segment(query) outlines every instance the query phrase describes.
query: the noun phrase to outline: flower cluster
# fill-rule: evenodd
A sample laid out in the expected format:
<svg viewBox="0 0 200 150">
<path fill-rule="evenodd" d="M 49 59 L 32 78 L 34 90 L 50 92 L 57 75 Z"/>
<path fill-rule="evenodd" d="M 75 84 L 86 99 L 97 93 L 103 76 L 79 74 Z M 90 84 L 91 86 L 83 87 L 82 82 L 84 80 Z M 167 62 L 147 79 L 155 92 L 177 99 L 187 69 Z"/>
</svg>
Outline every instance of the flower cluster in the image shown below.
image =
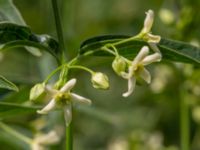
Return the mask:
<svg viewBox="0 0 200 150">
<path fill-rule="evenodd" d="M 133 60 L 129 60 L 126 58 L 120 55 L 114 45 L 110 44 L 110 45 L 114 50 L 115 58 L 112 63 L 112 67 L 116 74 L 125 79 L 128 80 L 128 88 L 127 92 L 123 93 L 123 97 L 127 97 L 131 95 L 135 88 L 137 78 L 140 78 L 149 83 L 151 82 L 151 76 L 149 71 L 144 67 L 154 62 L 158 62 L 161 60 L 162 56 L 157 46 L 160 41 L 161 37 L 157 35 L 152 35 L 151 30 L 154 20 L 154 14 L 152 10 L 149 10 L 146 14 L 146 18 L 144 22 L 144 26 L 140 33 L 136 36 L 142 40 L 147 42 L 147 45 L 143 46 L 136 56 Z M 58 107 L 62 108 L 64 112 L 65 121 L 67 126 L 69 125 L 72 119 L 72 107 L 73 103 L 78 103 L 91 105 L 91 100 L 71 92 L 72 88 L 76 85 L 76 79 L 73 78 L 66 82 L 61 88 L 57 89 L 50 87 L 50 88 L 43 83 L 36 84 L 31 90 L 30 97 L 31 100 L 34 100 L 41 96 L 46 90 L 51 96 L 51 100 L 43 109 L 36 111 L 40 114 L 47 114 Z M 91 81 L 94 88 L 99 89 L 109 89 L 109 82 L 108 77 L 104 74 L 100 72 L 95 72 L 83 66 L 73 65 L 72 66 L 68 65 L 68 69 L 76 68 L 77 69 L 82 69 L 91 73 Z M 154 52 L 150 53 L 149 46 Z M 110 51 L 109 47 L 103 46 L 109 49 L 106 50 Z M 133 40 L 133 38 L 130 39 Z"/>
<path fill-rule="evenodd" d="M 160 39 L 161 39 L 160 36 L 155 35 L 151 34 L 151 30 L 154 20 L 154 12 L 150 9 L 146 14 L 146 18 L 144 22 L 144 26 L 142 30 L 139 35 L 139 37 L 148 42 L 148 43 L 150 47 L 155 53 L 149 55 L 149 47 L 147 46 L 143 46 L 137 55 L 132 61 L 128 60 L 122 56 L 117 55 L 112 64 L 113 69 L 117 74 L 123 78 L 128 80 L 128 91 L 124 93 L 123 92 L 123 97 L 127 97 L 131 95 L 135 88 L 136 82 L 137 77 L 141 78 L 148 83 L 152 82 L 151 81 L 151 76 L 149 72 L 145 67 L 145 66 L 150 64 L 154 62 L 158 62 L 161 60 L 162 56 L 156 44 L 159 43 Z"/>
</svg>

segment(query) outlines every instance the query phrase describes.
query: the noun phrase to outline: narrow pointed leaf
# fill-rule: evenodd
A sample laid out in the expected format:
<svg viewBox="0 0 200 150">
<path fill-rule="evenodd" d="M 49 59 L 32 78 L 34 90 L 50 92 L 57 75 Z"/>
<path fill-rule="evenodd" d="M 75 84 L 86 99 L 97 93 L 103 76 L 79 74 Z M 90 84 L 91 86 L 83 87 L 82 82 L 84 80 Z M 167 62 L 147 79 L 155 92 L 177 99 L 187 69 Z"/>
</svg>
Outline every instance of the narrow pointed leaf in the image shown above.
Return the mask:
<svg viewBox="0 0 200 150">
<path fill-rule="evenodd" d="M 8 80 L 4 77 L 0 75 L 0 88 L 7 89 L 9 90 L 18 91 L 18 90 L 17 86 Z"/>
<path fill-rule="evenodd" d="M 178 41 L 162 38 L 158 46 L 163 56 L 163 59 L 178 62 L 189 63 L 193 64 L 200 65 L 200 48 L 196 47 L 184 42 Z M 97 56 L 111 56 L 110 54 L 100 49 L 105 45 L 105 44 L 118 42 L 118 41 L 130 38 L 130 36 L 122 35 L 108 35 L 104 36 L 100 36 L 89 39 L 83 42 L 81 46 L 79 51 L 80 55 L 84 55 L 91 54 Z M 128 57 L 133 58 L 144 45 L 149 45 L 145 41 L 135 40 L 134 41 L 130 41 L 122 44 L 117 44 L 116 47 L 121 55 Z"/>
</svg>

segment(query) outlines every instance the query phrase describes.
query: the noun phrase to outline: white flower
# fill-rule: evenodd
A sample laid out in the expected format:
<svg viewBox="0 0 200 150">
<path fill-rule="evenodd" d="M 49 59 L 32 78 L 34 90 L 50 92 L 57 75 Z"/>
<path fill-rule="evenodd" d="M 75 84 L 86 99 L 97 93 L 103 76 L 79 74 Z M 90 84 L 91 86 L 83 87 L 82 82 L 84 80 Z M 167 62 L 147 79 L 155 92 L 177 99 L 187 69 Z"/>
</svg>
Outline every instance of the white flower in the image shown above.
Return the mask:
<svg viewBox="0 0 200 150">
<path fill-rule="evenodd" d="M 50 101 L 42 110 L 40 110 L 36 111 L 40 114 L 46 114 L 50 112 L 51 111 L 57 107 L 55 106 L 60 106 L 62 107 L 64 111 L 64 115 L 66 124 L 66 126 L 68 126 L 72 119 L 72 111 L 71 113 L 72 102 L 79 103 L 87 104 L 91 104 L 91 100 L 88 99 L 71 92 L 70 90 L 74 87 L 76 83 L 76 79 L 72 79 L 68 81 L 60 90 L 50 89 L 48 90 L 53 94 L 53 98 Z"/>
<path fill-rule="evenodd" d="M 134 90 L 136 82 L 136 76 L 138 76 L 140 77 L 148 83 L 152 82 L 151 81 L 151 76 L 148 70 L 146 70 L 144 66 L 145 66 L 154 62 L 159 62 L 161 59 L 161 55 L 160 53 L 156 53 L 148 55 L 149 53 L 149 49 L 146 45 L 145 47 L 144 45 L 136 57 L 134 59 L 128 69 L 128 73 L 123 73 L 122 77 L 126 79 L 128 79 L 128 91 L 123 94 L 124 97 L 128 97 Z"/>
<path fill-rule="evenodd" d="M 33 140 L 32 144 L 31 146 L 32 150 L 46 150 L 46 146 L 49 145 L 55 144 L 59 142 L 60 139 L 58 135 L 55 131 L 52 131 L 46 134 L 37 134 Z"/>
<path fill-rule="evenodd" d="M 143 37 L 143 39 L 147 41 L 149 43 L 159 43 L 161 39 L 161 38 L 160 36 L 151 34 L 151 29 L 153 25 L 154 19 L 154 12 L 152 10 L 148 10 L 148 12 L 146 12 L 146 17 L 144 22 L 144 26 L 141 33 L 142 33 Z"/>
</svg>

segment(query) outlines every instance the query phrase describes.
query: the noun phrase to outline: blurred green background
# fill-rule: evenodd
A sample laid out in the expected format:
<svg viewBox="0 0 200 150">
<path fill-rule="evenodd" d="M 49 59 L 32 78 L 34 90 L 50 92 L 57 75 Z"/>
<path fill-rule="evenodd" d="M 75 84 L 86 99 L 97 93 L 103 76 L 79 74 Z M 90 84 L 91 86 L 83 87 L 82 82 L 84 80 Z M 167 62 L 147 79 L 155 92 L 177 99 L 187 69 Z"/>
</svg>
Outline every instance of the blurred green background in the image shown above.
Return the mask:
<svg viewBox="0 0 200 150">
<path fill-rule="evenodd" d="M 93 100 L 93 105 L 89 107 L 76 106 L 74 110 L 74 150 L 176 150 L 180 149 L 180 103 L 181 99 L 186 99 L 190 108 L 190 136 L 191 150 L 200 150 L 200 130 L 199 126 L 200 120 L 200 70 L 193 66 L 186 64 L 175 63 L 164 61 L 158 64 L 154 64 L 148 67 L 153 77 L 151 85 L 137 86 L 133 94 L 128 98 L 123 98 L 121 94 L 127 90 L 127 81 L 115 75 L 111 68 L 111 59 L 95 57 L 84 59 L 81 63 L 97 71 L 101 71 L 107 74 L 110 80 L 110 89 L 107 91 L 100 91 L 92 88 L 90 80 L 90 75 L 84 72 L 74 72 L 71 74 L 79 80 L 74 91 Z M 136 34 L 141 30 L 145 16 L 145 12 L 149 9 L 155 10 L 155 23 L 152 30 L 154 34 L 173 39 L 185 41 L 195 45 L 199 47 L 200 31 L 199 25 L 200 21 L 200 0 L 194 0 L 120 0 L 58 0 L 62 17 L 62 24 L 64 33 L 66 50 L 68 55 L 68 59 L 73 58 L 78 52 L 81 42 L 93 36 L 105 34 L 125 34 L 132 35 Z M 3 100 L 15 102 L 23 102 L 28 99 L 28 91 L 33 84 L 42 81 L 56 66 L 55 62 L 49 54 L 45 53 L 40 57 L 35 57 L 20 48 L 18 51 L 8 51 L 0 54 L 0 73 L 15 82 L 20 86 L 21 92 L 14 95 L 6 91 L 2 91 Z M 55 24 L 50 0 L 14 0 L 14 2 L 22 14 L 28 26 L 37 34 L 49 34 L 56 38 Z M 11 124 L 22 127 L 19 130 L 29 135 L 39 124 L 29 123 L 38 117 L 34 114 L 6 119 L 6 121 Z M 0 150 L 13 150 L 22 148 L 19 143 L 15 145 L 18 141 L 14 139 L 9 141 L 8 140 L 10 136 L 2 133 L 0 137 Z M 48 128 L 58 123 L 58 119 L 59 112 L 55 112 L 53 115 L 48 117 Z M 57 145 L 53 146 L 52 149 L 62 149 L 62 142 Z"/>
</svg>

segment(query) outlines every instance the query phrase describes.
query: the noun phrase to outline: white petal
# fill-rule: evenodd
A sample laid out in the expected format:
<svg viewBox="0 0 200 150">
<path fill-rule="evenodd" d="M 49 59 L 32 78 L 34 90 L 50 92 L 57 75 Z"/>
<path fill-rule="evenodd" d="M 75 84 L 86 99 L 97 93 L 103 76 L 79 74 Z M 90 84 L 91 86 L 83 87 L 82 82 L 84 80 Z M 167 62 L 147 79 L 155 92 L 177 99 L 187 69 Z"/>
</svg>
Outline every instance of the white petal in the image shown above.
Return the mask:
<svg viewBox="0 0 200 150">
<path fill-rule="evenodd" d="M 60 139 L 57 133 L 55 132 L 57 131 L 50 131 L 50 132 L 46 134 L 42 134 L 36 137 L 35 140 L 37 142 L 40 144 L 45 145 L 55 144 L 55 143 L 59 142 Z"/>
<path fill-rule="evenodd" d="M 159 62 L 160 61 L 162 57 L 160 53 L 156 53 L 152 54 L 148 56 L 147 56 L 142 60 L 142 64 L 145 65 L 151 64 L 151 63 L 155 62 Z"/>
<path fill-rule="evenodd" d="M 139 76 L 149 84 L 151 81 L 151 76 L 149 72 L 149 71 L 144 68 L 140 70 L 139 75 Z"/>
<path fill-rule="evenodd" d="M 38 110 L 37 113 L 42 114 L 47 114 L 48 113 L 56 107 L 56 103 L 55 99 L 52 99 L 42 110 Z"/>
<path fill-rule="evenodd" d="M 154 52 L 162 54 L 161 53 L 159 49 L 155 43 L 152 43 L 150 42 L 148 43 L 150 47 Z"/>
<path fill-rule="evenodd" d="M 52 88 L 52 86 L 47 85 L 46 87 L 45 85 L 45 89 L 49 94 L 54 95 L 59 91 L 57 90 Z"/>
<path fill-rule="evenodd" d="M 148 38 L 147 42 L 152 43 L 159 43 L 161 39 L 161 37 L 157 35 L 154 35 L 149 33 L 148 35 L 147 33 L 147 40 Z"/>
<path fill-rule="evenodd" d="M 147 46 L 143 46 L 142 48 L 134 59 L 134 62 L 133 60 L 132 65 L 136 64 L 143 60 L 148 54 L 149 52 L 149 48 Z"/>
<path fill-rule="evenodd" d="M 70 80 L 60 89 L 60 92 L 66 92 L 72 89 L 76 83 L 76 79 L 74 78 Z"/>
<path fill-rule="evenodd" d="M 129 73 L 123 72 L 121 72 L 121 77 L 125 79 L 128 79 L 129 77 Z"/>
<path fill-rule="evenodd" d="M 92 103 L 91 100 L 76 94 L 75 93 L 71 93 L 71 97 L 74 103 L 75 102 L 85 104 L 91 105 L 90 104 Z"/>
<path fill-rule="evenodd" d="M 64 108 L 64 114 L 65 122 L 66 126 L 69 126 L 70 122 L 71 124 L 72 118 L 72 108 L 71 104 L 67 104 L 69 105 L 65 105 Z"/>
<path fill-rule="evenodd" d="M 150 32 L 154 21 L 154 12 L 152 10 L 148 10 L 148 12 L 146 12 L 146 19 L 145 17 L 143 32 L 147 33 Z"/>
<path fill-rule="evenodd" d="M 128 82 L 128 91 L 124 93 L 123 92 L 123 97 L 128 97 L 131 93 L 132 95 L 132 91 L 133 92 L 135 88 L 136 81 L 137 80 L 133 77 L 129 79 Z"/>
</svg>

